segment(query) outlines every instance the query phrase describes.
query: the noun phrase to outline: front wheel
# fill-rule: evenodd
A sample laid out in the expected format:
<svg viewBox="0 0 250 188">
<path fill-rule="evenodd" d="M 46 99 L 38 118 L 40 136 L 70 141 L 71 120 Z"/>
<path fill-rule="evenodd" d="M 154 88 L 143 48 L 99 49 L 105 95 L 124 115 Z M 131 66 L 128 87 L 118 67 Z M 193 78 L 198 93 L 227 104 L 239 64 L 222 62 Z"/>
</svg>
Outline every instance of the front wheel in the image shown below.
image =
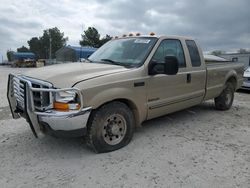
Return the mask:
<svg viewBox="0 0 250 188">
<path fill-rule="evenodd" d="M 125 146 L 129 143 L 132 138 L 134 130 L 135 125 L 134 116 L 132 112 L 129 107 L 125 104 L 121 102 L 116 101 L 107 104 L 94 111 L 90 118 L 88 125 L 87 143 L 94 151 L 98 153 L 107 152 L 119 149 Z"/>
<path fill-rule="evenodd" d="M 221 110 L 227 110 L 231 108 L 234 98 L 234 89 L 235 91 L 233 84 L 229 82 L 227 82 L 225 86 L 225 88 L 219 96 L 214 99 L 215 103 L 215 105 L 216 109 Z"/>
</svg>

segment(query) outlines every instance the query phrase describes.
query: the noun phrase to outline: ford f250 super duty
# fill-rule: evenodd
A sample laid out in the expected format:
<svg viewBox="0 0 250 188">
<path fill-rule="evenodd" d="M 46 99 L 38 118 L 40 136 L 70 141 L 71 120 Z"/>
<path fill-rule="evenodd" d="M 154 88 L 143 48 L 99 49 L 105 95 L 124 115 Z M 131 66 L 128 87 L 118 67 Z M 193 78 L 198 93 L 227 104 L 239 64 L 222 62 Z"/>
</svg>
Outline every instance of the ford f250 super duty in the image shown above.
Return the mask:
<svg viewBox="0 0 250 188">
<path fill-rule="evenodd" d="M 145 121 L 199 104 L 208 99 L 214 99 L 216 109 L 223 110 L 228 110 L 233 102 L 235 90 L 242 86 L 244 65 L 228 62 L 205 62 L 201 49 L 193 39 L 187 37 L 171 36 L 132 36 L 113 39 L 105 44 L 89 57 L 85 62 L 60 64 L 35 69 L 25 74 L 16 75 L 10 74 L 8 82 L 8 99 L 13 118 L 25 117 L 32 131 L 36 137 L 41 137 L 46 134 L 62 134 L 67 133 L 73 136 L 81 136 L 86 135 L 88 145 L 96 152 L 106 152 L 118 149 L 128 144 L 133 136 L 134 128 Z"/>
</svg>

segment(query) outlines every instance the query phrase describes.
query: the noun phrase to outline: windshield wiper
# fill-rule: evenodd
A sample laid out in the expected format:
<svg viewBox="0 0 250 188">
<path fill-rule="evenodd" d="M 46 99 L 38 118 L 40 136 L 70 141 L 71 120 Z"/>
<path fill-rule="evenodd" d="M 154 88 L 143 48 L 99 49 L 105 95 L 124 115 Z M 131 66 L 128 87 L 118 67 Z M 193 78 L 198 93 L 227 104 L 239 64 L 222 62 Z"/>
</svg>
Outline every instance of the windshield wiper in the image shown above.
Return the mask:
<svg viewBox="0 0 250 188">
<path fill-rule="evenodd" d="M 116 65 L 125 66 L 124 63 L 119 62 L 109 59 L 101 59 L 101 61 L 107 62 L 111 64 Z"/>
</svg>

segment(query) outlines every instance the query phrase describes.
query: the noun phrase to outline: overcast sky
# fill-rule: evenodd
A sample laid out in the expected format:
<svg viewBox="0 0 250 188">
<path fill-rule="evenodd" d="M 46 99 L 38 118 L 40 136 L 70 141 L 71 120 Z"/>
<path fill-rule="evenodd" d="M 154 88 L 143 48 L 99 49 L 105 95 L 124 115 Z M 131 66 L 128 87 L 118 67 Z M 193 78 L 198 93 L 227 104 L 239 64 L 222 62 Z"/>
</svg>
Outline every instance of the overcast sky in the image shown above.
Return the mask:
<svg viewBox="0 0 250 188">
<path fill-rule="evenodd" d="M 92 1 L 81 0 L 0 0 L 0 54 L 5 55 L 8 49 L 14 50 L 23 45 L 28 46 L 27 41 L 32 37 L 42 35 L 44 29 L 57 26 L 69 39 L 67 44 L 74 45 L 78 45 L 81 37 L 80 34 L 90 26 L 97 28 L 101 35 L 109 34 L 113 36 L 131 32 L 139 32 L 145 34 L 153 31 L 157 34 L 172 35 L 183 35 L 190 36 L 198 40 L 204 51 L 218 50 L 233 51 L 240 48 L 250 48 L 250 0 L 106 0 L 90 0 Z"/>
</svg>

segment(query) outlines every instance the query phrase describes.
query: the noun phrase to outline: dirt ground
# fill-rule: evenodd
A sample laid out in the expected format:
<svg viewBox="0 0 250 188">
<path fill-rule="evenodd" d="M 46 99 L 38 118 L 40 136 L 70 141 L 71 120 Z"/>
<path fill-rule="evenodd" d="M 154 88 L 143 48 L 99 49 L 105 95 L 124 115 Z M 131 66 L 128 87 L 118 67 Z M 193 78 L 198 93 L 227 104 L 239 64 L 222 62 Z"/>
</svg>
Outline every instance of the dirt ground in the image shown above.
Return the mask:
<svg viewBox="0 0 250 188">
<path fill-rule="evenodd" d="M 12 68 L 0 65 L 0 187 L 101 187 L 151 187 L 190 187 L 194 188 L 209 187 L 239 187 L 250 188 L 250 92 L 236 92 L 233 107 L 228 111 L 218 111 L 214 109 L 213 101 L 209 101 L 195 107 L 146 122 L 136 130 L 132 142 L 127 146 L 117 151 L 103 154 L 95 154 L 87 148 L 83 139 L 79 138 L 74 139 L 46 137 L 42 139 L 36 139 L 24 119 L 12 120 L 6 98 L 7 74 L 12 73 L 24 72 L 29 69 Z"/>
</svg>

